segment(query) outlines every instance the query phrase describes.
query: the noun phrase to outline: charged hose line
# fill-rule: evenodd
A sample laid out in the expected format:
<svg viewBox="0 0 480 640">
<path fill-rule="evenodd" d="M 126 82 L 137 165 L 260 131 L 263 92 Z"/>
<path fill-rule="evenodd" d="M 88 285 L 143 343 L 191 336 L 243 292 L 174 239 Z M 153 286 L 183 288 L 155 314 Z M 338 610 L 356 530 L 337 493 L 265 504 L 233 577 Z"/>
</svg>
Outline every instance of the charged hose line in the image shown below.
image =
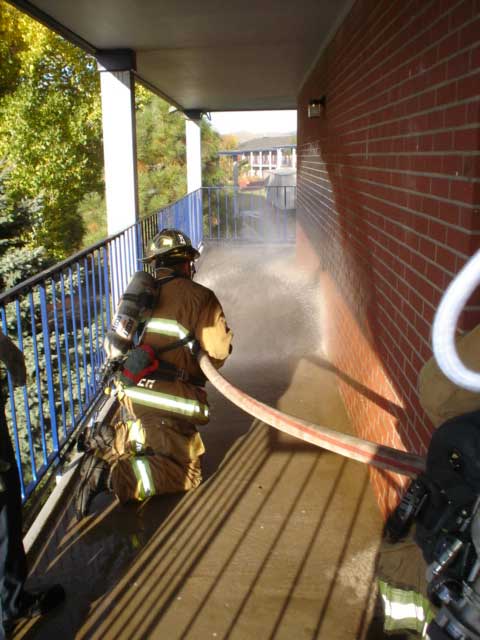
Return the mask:
<svg viewBox="0 0 480 640">
<path fill-rule="evenodd" d="M 459 317 L 470 296 L 480 284 L 480 249 L 467 262 L 447 288 L 443 296 L 434 318 L 432 333 L 433 352 L 438 365 L 445 375 L 456 385 L 475 393 L 480 391 L 480 373 L 468 369 L 460 359 L 455 345 L 455 332 Z"/>
<path fill-rule="evenodd" d="M 215 388 L 234 404 L 257 419 L 277 429 L 297 438 L 346 457 L 378 468 L 395 472 L 402 475 L 414 477 L 425 470 L 425 459 L 420 456 L 375 443 L 302 420 L 279 411 L 251 397 L 230 383 L 215 369 L 206 353 L 201 350 L 198 357 L 200 367 L 205 375 Z"/>
</svg>

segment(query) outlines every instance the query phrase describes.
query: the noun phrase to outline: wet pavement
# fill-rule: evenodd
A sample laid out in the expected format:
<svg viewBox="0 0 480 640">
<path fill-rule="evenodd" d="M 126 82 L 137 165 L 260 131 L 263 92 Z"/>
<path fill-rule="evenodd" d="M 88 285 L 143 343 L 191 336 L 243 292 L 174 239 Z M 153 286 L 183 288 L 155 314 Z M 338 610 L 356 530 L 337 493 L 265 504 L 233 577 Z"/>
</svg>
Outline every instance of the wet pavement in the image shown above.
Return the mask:
<svg viewBox="0 0 480 640">
<path fill-rule="evenodd" d="M 57 523 L 50 530 L 32 567 L 32 585 L 62 583 L 67 591 L 67 603 L 44 619 L 19 623 L 14 638 L 210 640 L 274 640 L 344 640 L 380 637 L 368 630 L 373 604 L 373 568 L 383 525 L 368 480 L 368 468 L 282 434 L 242 412 L 209 387 L 212 421 L 201 429 L 207 450 L 203 463 L 205 482 L 191 494 L 152 498 L 144 503 L 121 506 L 105 494 L 95 499 L 93 515 L 76 524 L 69 497 L 65 500 Z M 321 367 L 321 294 L 302 274 L 295 272 L 293 247 L 209 247 L 202 258 L 197 279 L 216 291 L 234 332 L 234 352 L 222 371 L 227 379 L 260 400 L 296 416 L 347 432 L 351 429 L 336 387 L 334 374 Z"/>
</svg>

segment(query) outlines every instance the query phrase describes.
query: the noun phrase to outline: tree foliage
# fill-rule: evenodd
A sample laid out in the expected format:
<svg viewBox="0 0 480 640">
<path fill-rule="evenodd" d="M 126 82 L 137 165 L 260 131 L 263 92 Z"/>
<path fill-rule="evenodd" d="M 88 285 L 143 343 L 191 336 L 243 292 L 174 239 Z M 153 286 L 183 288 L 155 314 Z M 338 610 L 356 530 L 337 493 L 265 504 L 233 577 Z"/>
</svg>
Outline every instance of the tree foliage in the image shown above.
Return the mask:
<svg viewBox="0 0 480 640">
<path fill-rule="evenodd" d="M 95 60 L 54 33 L 0 0 L 0 152 L 0 157 L 6 158 L 9 170 L 6 187 L 17 198 L 41 198 L 43 205 L 31 230 L 31 241 L 38 247 L 44 246 L 50 255 L 58 259 L 67 255 L 81 246 L 83 233 L 82 219 L 77 215 L 78 204 L 87 193 L 101 188 L 102 178 L 100 93 Z"/>
<path fill-rule="evenodd" d="M 5 158 L 9 173 L 4 180 L 4 188 L 15 201 L 28 200 L 43 203 L 29 218 L 28 241 L 29 249 L 45 247 L 47 254 L 58 260 L 106 235 L 106 221 L 103 185 L 100 91 L 96 60 L 5 2 L 0 0 L 0 158 Z M 186 194 L 186 162 L 185 119 L 181 113 L 170 113 L 168 103 L 138 85 L 136 92 L 139 193 L 140 213 L 146 215 L 179 199 Z M 218 158 L 217 152 L 223 145 L 221 138 L 204 118 L 202 122 L 202 178 L 205 186 L 226 183 L 230 172 L 225 161 Z"/>
<path fill-rule="evenodd" d="M 4 164 L 0 163 L 0 291 L 10 288 L 29 278 L 32 274 L 39 273 L 53 262 L 48 257 L 44 247 L 34 247 L 31 242 L 31 230 L 42 211 L 42 204 L 40 200 L 16 200 L 11 193 L 5 187 L 5 183 L 8 178 L 8 173 Z"/>
<path fill-rule="evenodd" d="M 140 214 L 146 215 L 183 197 L 187 193 L 186 161 L 185 116 L 178 112 L 170 113 L 168 103 L 150 93 L 149 98 L 144 99 L 137 111 L 137 146 Z M 221 136 L 214 130 L 206 119 L 201 119 L 202 181 L 204 186 L 224 184 L 227 174 L 226 167 L 219 161 L 218 152 L 223 145 Z"/>
</svg>

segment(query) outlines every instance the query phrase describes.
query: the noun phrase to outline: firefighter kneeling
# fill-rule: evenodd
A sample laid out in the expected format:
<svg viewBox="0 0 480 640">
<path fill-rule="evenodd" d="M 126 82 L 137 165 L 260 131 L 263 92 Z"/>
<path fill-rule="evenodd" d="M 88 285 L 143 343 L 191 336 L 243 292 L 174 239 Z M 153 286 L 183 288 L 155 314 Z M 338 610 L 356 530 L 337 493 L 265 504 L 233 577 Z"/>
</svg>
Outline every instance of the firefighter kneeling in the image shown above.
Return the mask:
<svg viewBox="0 0 480 640">
<path fill-rule="evenodd" d="M 403 632 L 402 637 L 422 637 L 434 640 L 480 640 L 480 395 L 460 388 L 446 378 L 433 358 L 422 367 L 419 378 L 419 400 L 435 427 L 428 451 L 425 473 L 414 480 L 387 524 L 387 535 L 382 544 L 377 572 L 381 597 L 384 607 L 384 630 L 392 634 Z M 462 361 L 471 369 L 477 368 L 480 355 L 480 325 L 457 340 L 457 350 Z"/>
<path fill-rule="evenodd" d="M 192 280 L 195 271 L 193 261 L 200 256 L 187 236 L 178 230 L 164 229 L 152 239 L 144 261 L 153 265 L 154 277 L 142 271 L 135 274 L 122 299 L 104 345 L 108 361 L 124 360 L 114 383 L 121 408 L 121 420 L 114 425 L 104 424 L 84 439 L 82 446 L 85 453 L 80 469 L 80 484 L 76 498 L 76 511 L 79 518 L 86 516 L 94 496 L 105 490 L 113 491 L 121 502 L 145 499 L 156 494 L 183 492 L 196 488 L 202 481 L 200 458 L 205 451 L 197 426 L 209 422 L 209 408 L 204 386 L 205 380 L 196 358 L 197 348 L 203 349 L 217 368 L 221 367 L 231 351 L 232 333 L 227 325 L 221 305 L 213 292 Z M 136 347 L 131 348 L 135 332 L 144 324 Z"/>
</svg>

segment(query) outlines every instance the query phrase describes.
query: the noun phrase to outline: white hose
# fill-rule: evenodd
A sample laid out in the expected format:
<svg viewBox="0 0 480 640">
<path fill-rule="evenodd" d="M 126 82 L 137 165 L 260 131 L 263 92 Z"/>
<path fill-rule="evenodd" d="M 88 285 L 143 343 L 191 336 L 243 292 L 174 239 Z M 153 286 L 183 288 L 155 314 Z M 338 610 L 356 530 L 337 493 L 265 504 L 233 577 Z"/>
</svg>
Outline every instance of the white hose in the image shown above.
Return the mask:
<svg viewBox="0 0 480 640">
<path fill-rule="evenodd" d="M 455 343 L 455 333 L 459 316 L 467 301 L 475 289 L 480 283 L 480 249 L 469 260 L 451 283 L 445 292 L 435 315 L 432 332 L 433 353 L 440 368 L 447 377 L 458 386 L 473 392 L 480 392 L 480 373 L 468 369 L 459 358 Z"/>
<path fill-rule="evenodd" d="M 424 457 L 365 440 L 293 417 L 256 400 L 230 383 L 215 369 L 206 353 L 201 350 L 198 357 L 201 369 L 210 382 L 227 398 L 243 410 L 260 420 L 292 436 L 357 461 L 404 475 L 414 477 L 425 470 L 425 462 Z"/>
</svg>

